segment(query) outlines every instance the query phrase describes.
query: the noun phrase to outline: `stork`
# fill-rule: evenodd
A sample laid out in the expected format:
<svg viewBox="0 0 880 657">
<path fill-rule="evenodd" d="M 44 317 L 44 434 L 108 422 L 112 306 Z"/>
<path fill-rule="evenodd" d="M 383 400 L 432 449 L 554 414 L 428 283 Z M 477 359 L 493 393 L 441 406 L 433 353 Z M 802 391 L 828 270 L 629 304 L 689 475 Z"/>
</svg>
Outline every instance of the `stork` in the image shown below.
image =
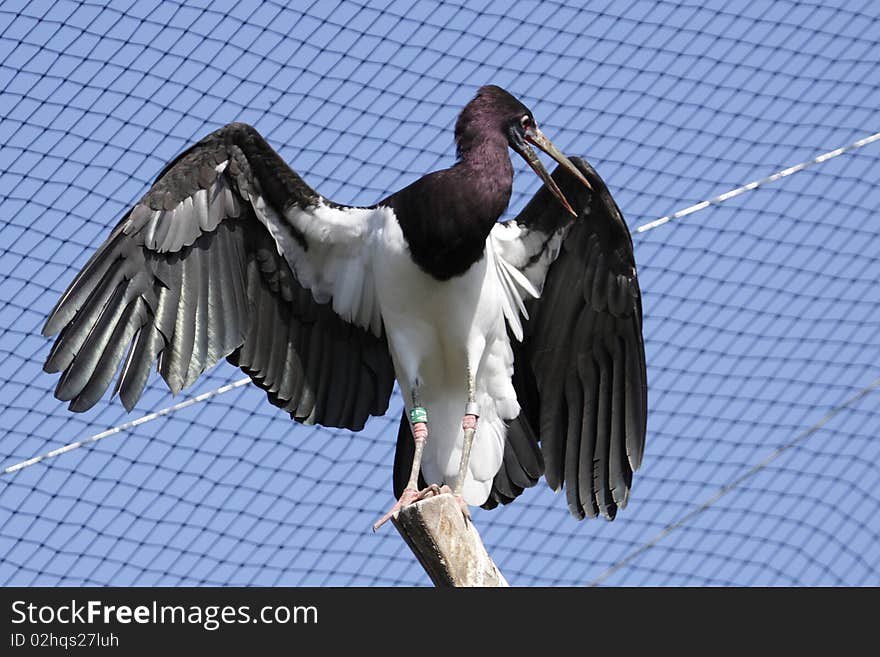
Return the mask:
<svg viewBox="0 0 880 657">
<path fill-rule="evenodd" d="M 405 400 L 392 476 L 397 503 L 376 527 L 403 505 L 451 487 L 463 506 L 507 504 L 544 476 L 554 491 L 564 486 L 569 510 L 577 519 L 602 515 L 611 520 L 626 503 L 645 448 L 647 389 L 640 292 L 630 233 L 603 180 L 585 160 L 565 157 L 540 130 L 530 109 L 499 86 L 484 86 L 464 108 L 455 124 L 456 163 L 424 176 L 371 207 L 348 207 L 323 198 L 292 170 L 252 126 L 234 122 L 215 131 L 168 163 L 144 196 L 122 218 L 63 294 L 44 325 L 44 336 L 58 335 L 43 369 L 62 373 L 54 394 L 74 411 L 86 411 L 99 401 L 119 371 L 114 389 L 129 412 L 142 394 L 153 365 L 176 394 L 222 358 L 243 369 L 274 403 L 297 421 L 360 431 L 368 417 L 385 414 L 395 379 Z M 515 219 L 499 222 L 510 201 L 514 173 L 508 147 L 524 158 L 544 184 Z M 532 144 L 560 163 L 551 177 L 536 155 Z"/>
</svg>

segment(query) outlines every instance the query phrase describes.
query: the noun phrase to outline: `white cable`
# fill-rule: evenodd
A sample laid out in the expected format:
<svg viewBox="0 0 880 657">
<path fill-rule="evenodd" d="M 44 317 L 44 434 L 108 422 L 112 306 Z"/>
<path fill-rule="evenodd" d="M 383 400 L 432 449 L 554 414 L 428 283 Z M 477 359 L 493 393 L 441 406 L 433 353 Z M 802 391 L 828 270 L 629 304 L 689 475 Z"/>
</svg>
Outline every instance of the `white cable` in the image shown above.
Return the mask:
<svg viewBox="0 0 880 657">
<path fill-rule="evenodd" d="M 671 221 L 689 215 L 705 208 L 731 199 L 744 193 L 774 182 L 780 179 L 794 174 L 814 165 L 819 164 L 874 142 L 880 140 L 880 131 L 869 136 L 847 145 L 822 154 L 812 159 L 787 168 L 766 177 L 751 182 L 722 194 L 695 204 L 671 214 L 638 226 L 636 232 L 641 233 L 653 229 Z"/>
<path fill-rule="evenodd" d="M 136 419 L 113 427 L 109 429 L 81 440 L 70 443 L 47 453 L 24 461 L 3 469 L 2 474 L 10 474 L 45 460 L 71 451 L 88 444 L 94 443 L 108 437 L 201 402 L 249 383 L 251 379 L 246 377 L 213 390 L 201 394 L 176 404 L 145 415 Z"/>
</svg>

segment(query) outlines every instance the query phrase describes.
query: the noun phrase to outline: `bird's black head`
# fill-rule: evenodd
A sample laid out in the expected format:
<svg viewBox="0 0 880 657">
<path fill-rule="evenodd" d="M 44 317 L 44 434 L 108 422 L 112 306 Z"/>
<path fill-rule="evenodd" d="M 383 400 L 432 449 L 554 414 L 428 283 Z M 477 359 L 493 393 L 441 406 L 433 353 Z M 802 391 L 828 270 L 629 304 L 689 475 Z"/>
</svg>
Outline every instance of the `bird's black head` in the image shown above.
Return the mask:
<svg viewBox="0 0 880 657">
<path fill-rule="evenodd" d="M 521 132 L 524 120 L 534 122 L 531 110 L 508 92 L 496 85 L 488 85 L 480 88 L 474 98 L 464 108 L 458 118 L 455 128 L 455 140 L 458 154 L 460 158 L 482 140 L 502 137 L 512 144 L 513 133 L 519 129 L 522 140 Z"/>
<path fill-rule="evenodd" d="M 591 188 L 590 184 L 579 170 L 552 143 L 539 129 L 530 109 L 508 92 L 494 84 L 480 87 L 475 98 L 468 103 L 459 115 L 455 128 L 455 138 L 458 157 L 463 158 L 478 144 L 486 141 L 505 140 L 510 147 L 523 157 L 572 216 L 577 215 L 529 145 L 533 144 L 552 157 L 585 186 Z"/>
</svg>

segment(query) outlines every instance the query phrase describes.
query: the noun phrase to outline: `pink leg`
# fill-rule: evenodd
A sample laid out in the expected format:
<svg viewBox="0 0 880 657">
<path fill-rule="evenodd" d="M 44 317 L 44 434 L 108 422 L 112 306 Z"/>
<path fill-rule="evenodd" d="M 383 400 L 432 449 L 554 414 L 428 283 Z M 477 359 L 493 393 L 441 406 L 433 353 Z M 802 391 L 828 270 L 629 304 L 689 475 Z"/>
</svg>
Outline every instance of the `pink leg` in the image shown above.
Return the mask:
<svg viewBox="0 0 880 657">
<path fill-rule="evenodd" d="M 412 424 L 412 430 L 415 443 L 415 451 L 409 480 L 400 498 L 389 511 L 372 526 L 374 531 L 378 530 L 383 524 L 395 516 L 403 507 L 431 496 L 450 491 L 447 486 L 440 487 L 434 483 L 419 492 L 418 487 L 418 480 L 423 451 L 428 436 L 427 419 L 427 414 L 423 408 L 416 406 L 410 413 Z"/>
<path fill-rule="evenodd" d="M 477 424 L 478 416 L 474 414 L 467 414 L 463 416 L 462 423 L 462 427 L 464 431 L 472 430 L 475 431 Z"/>
<path fill-rule="evenodd" d="M 468 466 L 479 415 L 479 407 L 475 402 L 469 401 L 466 407 L 466 413 L 463 417 L 462 422 L 462 427 L 464 435 L 464 441 L 458 476 L 454 493 L 465 517 L 470 518 L 469 511 L 467 505 L 464 501 L 462 495 L 464 484 L 468 470 Z"/>
</svg>

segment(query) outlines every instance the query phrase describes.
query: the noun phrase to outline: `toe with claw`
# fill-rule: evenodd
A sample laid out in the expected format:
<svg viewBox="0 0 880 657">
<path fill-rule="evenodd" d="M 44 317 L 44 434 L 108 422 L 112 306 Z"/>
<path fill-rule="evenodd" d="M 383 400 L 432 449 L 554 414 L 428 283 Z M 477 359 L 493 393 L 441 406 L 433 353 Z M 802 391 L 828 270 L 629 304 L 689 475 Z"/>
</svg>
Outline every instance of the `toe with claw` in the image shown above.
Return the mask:
<svg viewBox="0 0 880 657">
<path fill-rule="evenodd" d="M 443 493 L 451 492 L 448 486 L 440 486 L 432 484 L 420 491 L 410 488 L 406 488 L 399 499 L 390 510 L 373 525 L 373 531 L 377 531 L 381 526 L 394 517 L 404 507 L 424 499 Z"/>
</svg>

